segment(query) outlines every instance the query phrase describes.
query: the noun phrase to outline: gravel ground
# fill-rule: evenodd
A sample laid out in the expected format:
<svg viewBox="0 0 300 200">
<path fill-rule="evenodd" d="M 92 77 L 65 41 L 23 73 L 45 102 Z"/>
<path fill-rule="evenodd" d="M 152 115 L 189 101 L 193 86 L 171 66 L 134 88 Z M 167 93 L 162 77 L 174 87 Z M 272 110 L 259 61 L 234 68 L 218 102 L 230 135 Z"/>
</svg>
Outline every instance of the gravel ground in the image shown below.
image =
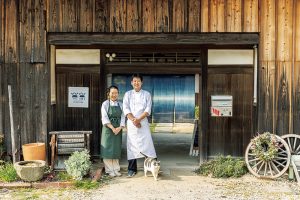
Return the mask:
<svg viewBox="0 0 300 200">
<path fill-rule="evenodd" d="M 112 179 L 98 189 L 83 191 L 85 190 L 64 189 L 56 190 L 52 189 L 44 190 L 35 190 L 31 189 L 15 190 L 0 189 L 0 199 L 61 199 L 65 200 L 70 199 L 78 199 L 120 200 L 135 200 L 144 199 L 151 200 L 166 199 L 179 200 L 210 199 L 214 200 L 225 199 L 236 199 L 240 200 L 249 199 L 258 200 L 295 199 L 300 199 L 300 187 L 297 183 L 288 181 L 286 179 L 268 180 L 258 179 L 249 174 L 239 178 L 219 179 L 201 176 L 198 176 L 194 173 L 188 170 L 176 169 L 172 169 L 165 171 L 160 175 L 158 182 L 151 177 L 144 177 L 141 170 L 134 178 L 126 178 L 125 174 L 121 177 Z"/>
</svg>

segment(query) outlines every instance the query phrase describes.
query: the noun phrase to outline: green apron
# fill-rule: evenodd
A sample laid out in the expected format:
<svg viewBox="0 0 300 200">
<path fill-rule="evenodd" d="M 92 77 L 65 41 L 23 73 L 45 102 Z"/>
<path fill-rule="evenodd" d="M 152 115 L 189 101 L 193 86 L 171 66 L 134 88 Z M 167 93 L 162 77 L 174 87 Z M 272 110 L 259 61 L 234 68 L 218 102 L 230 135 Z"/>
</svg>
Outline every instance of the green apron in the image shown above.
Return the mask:
<svg viewBox="0 0 300 200">
<path fill-rule="evenodd" d="M 105 125 L 103 125 L 101 139 L 101 157 L 105 159 L 120 159 L 121 157 L 122 133 L 122 129 L 117 135 L 114 134 L 112 130 Z M 122 110 L 120 106 L 110 106 L 110 102 L 109 101 L 109 106 L 107 114 L 112 125 L 116 128 L 120 126 L 121 116 L 122 114 Z"/>
</svg>

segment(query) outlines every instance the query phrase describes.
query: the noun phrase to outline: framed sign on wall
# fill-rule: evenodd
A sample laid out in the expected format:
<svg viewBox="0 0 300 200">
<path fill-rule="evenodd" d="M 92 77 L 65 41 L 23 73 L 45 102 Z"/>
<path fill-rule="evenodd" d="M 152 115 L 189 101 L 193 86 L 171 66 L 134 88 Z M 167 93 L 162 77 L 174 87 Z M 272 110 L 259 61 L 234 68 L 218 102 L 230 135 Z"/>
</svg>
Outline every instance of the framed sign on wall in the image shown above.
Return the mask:
<svg viewBox="0 0 300 200">
<path fill-rule="evenodd" d="M 68 87 L 68 107 L 86 108 L 88 108 L 89 96 L 89 88 L 87 87 Z"/>
</svg>

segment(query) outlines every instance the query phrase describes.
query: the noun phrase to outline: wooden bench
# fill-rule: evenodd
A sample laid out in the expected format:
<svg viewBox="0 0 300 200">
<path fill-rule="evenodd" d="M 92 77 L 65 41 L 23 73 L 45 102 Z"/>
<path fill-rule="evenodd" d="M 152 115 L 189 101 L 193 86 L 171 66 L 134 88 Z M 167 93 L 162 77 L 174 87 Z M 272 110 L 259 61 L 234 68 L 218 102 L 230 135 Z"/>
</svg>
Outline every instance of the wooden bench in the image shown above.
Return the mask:
<svg viewBox="0 0 300 200">
<path fill-rule="evenodd" d="M 51 169 L 60 170 L 66 169 L 65 168 L 64 162 L 73 152 L 77 151 L 81 151 L 85 149 L 89 150 L 90 152 L 90 136 L 92 133 L 92 131 L 53 131 L 48 133 L 51 135 L 50 147 L 51 145 Z"/>
</svg>

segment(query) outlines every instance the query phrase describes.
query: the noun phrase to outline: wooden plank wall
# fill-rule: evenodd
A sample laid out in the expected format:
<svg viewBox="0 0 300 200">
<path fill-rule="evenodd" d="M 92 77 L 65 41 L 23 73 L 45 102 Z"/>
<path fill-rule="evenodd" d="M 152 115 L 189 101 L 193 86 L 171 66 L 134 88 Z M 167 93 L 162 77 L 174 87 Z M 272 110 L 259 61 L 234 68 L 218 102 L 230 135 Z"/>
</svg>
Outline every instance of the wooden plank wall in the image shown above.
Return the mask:
<svg viewBox="0 0 300 200">
<path fill-rule="evenodd" d="M 0 0 L 0 28 L 1 32 L 0 49 L 1 82 L 0 93 L 2 97 L 0 105 L 0 132 L 2 128 L 7 136 L 9 133 L 9 119 L 2 116 L 8 116 L 7 95 L 7 84 L 12 84 L 15 112 L 19 113 L 15 123 L 17 133 L 21 135 L 21 143 L 30 142 L 36 140 L 46 141 L 48 115 L 48 91 L 49 83 L 48 49 L 46 41 L 47 32 L 256 32 L 260 32 L 259 58 L 258 119 L 258 131 L 271 131 L 280 135 L 288 133 L 295 133 L 300 134 L 300 46 L 300 2 L 296 0 L 163 0 L 64 0 L 30 0 L 26 1 L 10 0 Z"/>
<path fill-rule="evenodd" d="M 293 129 L 293 133 L 300 134 L 300 18 L 295 16 L 300 15 L 300 1 L 297 1 L 294 5 L 294 16 L 295 22 L 293 27 L 294 47 L 293 52 L 294 50 L 294 56 L 293 60 L 294 64 L 294 69 L 292 73 L 293 84 L 292 85 L 292 107 Z"/>
<path fill-rule="evenodd" d="M 207 88 L 208 92 L 207 101 L 210 101 L 210 96 L 220 94 L 233 95 L 233 117 L 209 117 L 208 120 L 208 155 L 211 156 L 216 156 L 219 154 L 236 156 L 240 157 L 243 156 L 245 150 L 250 140 L 252 127 L 252 121 L 253 89 L 253 69 L 242 66 L 240 67 L 245 69 L 237 71 L 234 69 L 227 68 L 226 71 L 210 66 L 208 68 L 208 84 Z"/>
<path fill-rule="evenodd" d="M 101 122 L 100 113 L 100 92 L 99 88 L 100 82 L 100 76 L 99 72 L 91 71 L 91 67 L 77 66 L 77 70 L 81 70 L 82 73 L 75 72 L 67 68 L 71 67 L 58 66 L 56 75 L 57 81 L 57 103 L 55 107 L 55 110 L 57 114 L 55 121 L 56 126 L 56 130 L 78 131 L 79 130 L 91 130 L 93 134 L 91 136 L 91 148 L 90 150 L 93 155 L 98 155 L 100 148 L 100 126 Z M 72 108 L 68 108 L 68 86 L 85 87 L 89 87 L 89 108 L 84 109 Z"/>
</svg>

